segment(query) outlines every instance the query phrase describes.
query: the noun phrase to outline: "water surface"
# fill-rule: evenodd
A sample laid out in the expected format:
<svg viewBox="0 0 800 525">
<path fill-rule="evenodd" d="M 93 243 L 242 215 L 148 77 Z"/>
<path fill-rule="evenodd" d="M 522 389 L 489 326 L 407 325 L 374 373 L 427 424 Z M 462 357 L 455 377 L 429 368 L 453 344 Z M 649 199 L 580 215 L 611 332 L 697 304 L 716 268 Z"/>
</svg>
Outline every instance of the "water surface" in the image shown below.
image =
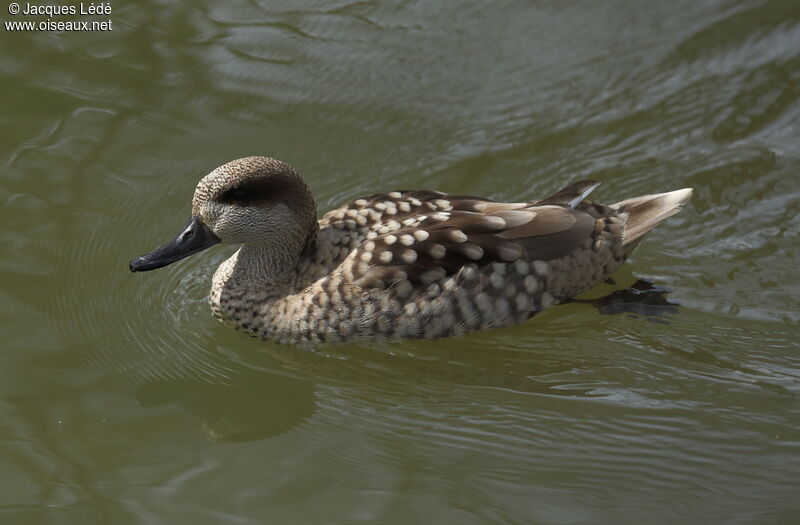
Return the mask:
<svg viewBox="0 0 800 525">
<path fill-rule="evenodd" d="M 800 370 L 797 260 L 800 255 L 800 10 L 795 2 L 337 2 L 307 0 L 262 2 L 113 2 L 111 33 L 10 32 L 0 29 L 0 245 L 0 335 L 0 513 L 3 523 L 634 523 L 794 523 L 800 509 Z M 451 340 L 334 347 L 315 353 L 253 340 L 213 321 L 205 299 L 213 269 L 232 252 L 222 246 L 151 274 L 129 274 L 126 262 L 175 234 L 188 216 L 195 181 L 222 162 L 253 153 L 280 157 L 304 174 L 324 211 L 360 194 L 415 186 L 510 200 L 536 199 L 584 177 L 603 181 L 594 196 L 602 202 L 690 186 L 696 190 L 689 207 L 653 232 L 615 278 L 620 286 L 593 291 L 595 299 L 644 278 L 668 293 L 635 308 L 585 302 L 559 306 L 521 326 Z"/>
</svg>

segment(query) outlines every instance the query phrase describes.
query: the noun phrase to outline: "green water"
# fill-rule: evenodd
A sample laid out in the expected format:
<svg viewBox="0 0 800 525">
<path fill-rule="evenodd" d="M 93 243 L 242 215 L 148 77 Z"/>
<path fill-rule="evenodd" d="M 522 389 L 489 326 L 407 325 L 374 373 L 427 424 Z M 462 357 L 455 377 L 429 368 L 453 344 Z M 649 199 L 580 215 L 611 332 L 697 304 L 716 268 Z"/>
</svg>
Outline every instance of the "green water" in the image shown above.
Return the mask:
<svg viewBox="0 0 800 525">
<path fill-rule="evenodd" d="M 798 276 L 800 213 L 800 5 L 796 2 L 422 2 L 267 1 L 112 2 L 112 24 L 110 32 L 12 32 L 0 27 L 0 337 L 0 522 L 69 524 L 452 523 L 574 524 L 579 523 L 795 523 L 800 509 L 800 280 Z M 195 181 L 221 163 L 255 153 L 286 160 L 305 175 L 323 212 L 357 195 L 400 188 L 428 188 L 515 201 L 538 198 L 584 177 L 603 181 L 594 196 L 601 202 L 692 186 L 696 193 L 686 209 L 653 232 L 615 278 L 624 287 L 641 277 L 669 290 L 668 303 L 618 313 L 586 303 L 562 305 L 521 326 L 453 340 L 328 348 L 317 354 L 253 340 L 213 321 L 205 297 L 213 270 L 232 250 L 221 246 L 151 274 L 130 274 L 127 262 L 176 234 L 187 218 Z M 9 14 L 2 4 L 1 21 L 43 19 Z"/>
</svg>

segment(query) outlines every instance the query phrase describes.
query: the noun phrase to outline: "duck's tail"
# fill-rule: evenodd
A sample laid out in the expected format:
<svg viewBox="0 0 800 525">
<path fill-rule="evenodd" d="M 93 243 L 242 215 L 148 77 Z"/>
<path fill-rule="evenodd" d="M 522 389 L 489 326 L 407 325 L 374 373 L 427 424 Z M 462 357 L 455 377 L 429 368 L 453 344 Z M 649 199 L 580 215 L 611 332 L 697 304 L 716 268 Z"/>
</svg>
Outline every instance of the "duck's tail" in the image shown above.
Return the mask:
<svg viewBox="0 0 800 525">
<path fill-rule="evenodd" d="M 691 197 L 693 189 L 688 188 L 665 193 L 646 195 L 624 200 L 609 206 L 627 215 L 623 237 L 623 246 L 629 246 L 637 242 L 664 220 L 680 211 L 681 207 Z"/>
</svg>

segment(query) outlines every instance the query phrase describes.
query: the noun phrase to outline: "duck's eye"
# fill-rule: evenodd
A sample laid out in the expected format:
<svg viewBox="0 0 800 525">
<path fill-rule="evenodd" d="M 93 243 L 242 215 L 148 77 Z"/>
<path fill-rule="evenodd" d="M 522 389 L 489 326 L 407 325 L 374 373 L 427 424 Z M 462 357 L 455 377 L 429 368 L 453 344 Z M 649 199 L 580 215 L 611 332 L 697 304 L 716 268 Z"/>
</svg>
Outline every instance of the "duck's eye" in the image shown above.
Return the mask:
<svg viewBox="0 0 800 525">
<path fill-rule="evenodd" d="M 275 184 L 271 183 L 267 183 L 264 181 L 257 180 L 255 181 L 246 181 L 225 191 L 220 200 L 227 203 L 241 206 L 258 205 L 270 199 L 274 194 Z"/>
<path fill-rule="evenodd" d="M 234 200 L 244 200 L 247 195 L 247 191 L 239 187 L 236 187 L 228 191 L 228 197 Z"/>
</svg>

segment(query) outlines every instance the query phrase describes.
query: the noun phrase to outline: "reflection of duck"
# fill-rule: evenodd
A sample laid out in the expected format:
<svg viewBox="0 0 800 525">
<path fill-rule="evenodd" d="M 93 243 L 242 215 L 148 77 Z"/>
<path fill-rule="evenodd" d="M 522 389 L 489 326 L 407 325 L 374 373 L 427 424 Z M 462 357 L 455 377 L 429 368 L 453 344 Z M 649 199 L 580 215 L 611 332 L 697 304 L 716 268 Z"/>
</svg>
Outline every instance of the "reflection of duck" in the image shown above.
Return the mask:
<svg viewBox="0 0 800 525">
<path fill-rule="evenodd" d="M 543 200 L 523 203 L 496 203 L 484 198 L 429 191 L 395 191 L 356 199 L 317 220 L 315 202 L 302 178 L 288 165 L 267 157 L 246 157 L 221 166 L 199 181 L 194 197 L 191 222 L 173 242 L 130 263 L 132 272 L 159 268 L 220 242 L 243 245 L 215 273 L 210 297 L 214 315 L 257 336 L 285 343 L 313 343 L 377 338 L 442 337 L 519 323 L 548 307 L 583 292 L 611 275 L 651 229 L 678 210 L 691 194 L 691 189 L 633 198 L 606 207 L 583 199 L 599 184 L 592 181 L 577 182 Z"/>
<path fill-rule="evenodd" d="M 155 380 L 140 385 L 136 391 L 137 400 L 145 407 L 159 406 L 168 403 L 178 404 L 202 419 L 204 431 L 209 439 L 219 442 L 241 442 L 259 440 L 284 433 L 312 415 L 314 408 L 314 394 L 306 380 L 283 373 L 266 373 L 237 366 L 227 384 L 209 382 L 203 379 L 185 378 Z"/>
</svg>

